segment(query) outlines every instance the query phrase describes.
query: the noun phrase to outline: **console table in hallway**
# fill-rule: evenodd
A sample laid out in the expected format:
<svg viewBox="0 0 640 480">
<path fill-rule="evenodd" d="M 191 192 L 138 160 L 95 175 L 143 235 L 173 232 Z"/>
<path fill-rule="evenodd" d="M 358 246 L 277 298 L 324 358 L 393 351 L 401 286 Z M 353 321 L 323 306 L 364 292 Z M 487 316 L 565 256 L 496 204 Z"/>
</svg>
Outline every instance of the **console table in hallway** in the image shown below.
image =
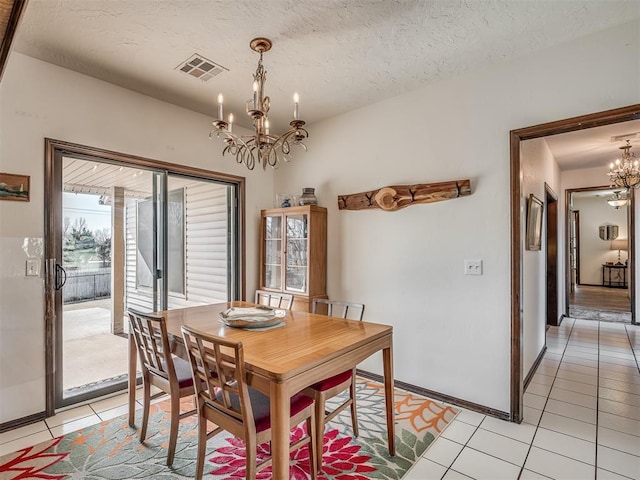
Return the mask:
<svg viewBox="0 0 640 480">
<path fill-rule="evenodd" d="M 614 264 L 602 264 L 602 285 L 611 288 L 627 288 L 627 265 L 621 264 L 620 265 Z"/>
</svg>

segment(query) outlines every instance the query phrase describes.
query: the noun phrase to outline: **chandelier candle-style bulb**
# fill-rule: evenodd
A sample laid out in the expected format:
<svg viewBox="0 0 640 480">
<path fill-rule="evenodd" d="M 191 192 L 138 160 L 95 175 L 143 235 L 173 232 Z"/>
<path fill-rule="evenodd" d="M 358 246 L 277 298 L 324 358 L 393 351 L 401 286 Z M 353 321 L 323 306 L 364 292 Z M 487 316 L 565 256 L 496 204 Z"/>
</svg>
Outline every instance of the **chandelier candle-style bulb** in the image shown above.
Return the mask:
<svg viewBox="0 0 640 480">
<path fill-rule="evenodd" d="M 258 83 L 259 82 L 255 81 L 253 83 L 253 110 L 258 110 Z"/>
<path fill-rule="evenodd" d="M 223 112 L 223 97 L 222 93 L 219 93 L 217 98 L 218 102 L 218 118 L 219 120 L 223 120 L 224 117 Z"/>
<path fill-rule="evenodd" d="M 294 120 L 299 120 L 299 96 L 297 92 L 295 92 L 293 96 L 294 106 Z"/>
<path fill-rule="evenodd" d="M 233 122 L 234 118 L 233 113 L 230 113 L 228 116 L 228 132 L 231 133 L 232 133 L 233 127 Z"/>
<path fill-rule="evenodd" d="M 268 135 L 269 135 L 269 121 L 270 120 L 266 119 L 264 124 L 265 130 L 265 134 Z"/>
</svg>

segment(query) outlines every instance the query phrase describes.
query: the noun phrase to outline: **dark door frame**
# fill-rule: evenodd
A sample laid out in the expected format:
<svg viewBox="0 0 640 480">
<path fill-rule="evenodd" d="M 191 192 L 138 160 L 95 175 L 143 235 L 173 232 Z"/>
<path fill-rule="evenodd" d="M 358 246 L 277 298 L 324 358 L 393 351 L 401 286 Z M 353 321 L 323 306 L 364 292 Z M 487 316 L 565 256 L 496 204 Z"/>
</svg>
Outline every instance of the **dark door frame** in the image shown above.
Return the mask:
<svg viewBox="0 0 640 480">
<path fill-rule="evenodd" d="M 573 213 L 573 218 L 571 219 L 574 223 L 575 233 L 575 251 L 576 271 L 576 275 L 573 283 L 570 287 L 570 290 L 580 285 L 580 260 L 579 262 L 580 254 L 580 238 L 579 234 L 580 224 L 580 211 L 576 209 Z M 568 232 L 569 236 L 571 232 Z M 571 228 L 571 226 L 568 227 Z"/>
<path fill-rule="evenodd" d="M 546 235 L 546 245 L 545 249 L 546 263 L 546 324 L 556 326 L 560 324 L 558 304 L 558 283 L 557 279 L 558 263 L 558 196 L 545 181 L 545 185 Z"/>
<path fill-rule="evenodd" d="M 60 334 L 57 324 L 58 308 L 61 303 L 61 291 L 55 289 L 56 278 L 51 259 L 60 259 L 62 248 L 58 239 L 57 226 L 61 224 L 62 198 L 62 160 L 64 156 L 100 162 L 120 164 L 127 166 L 166 171 L 167 173 L 225 182 L 237 187 L 237 209 L 238 213 L 237 244 L 238 277 L 235 285 L 236 299 L 244 299 L 246 295 L 246 239 L 245 200 L 246 182 L 245 177 L 211 171 L 193 167 L 169 163 L 53 139 L 45 138 L 44 213 L 44 245 L 46 262 L 45 277 L 45 413 L 49 417 L 55 413 L 56 403 L 56 366 L 60 364 L 60 359 L 56 357 L 56 339 Z"/>
<path fill-rule="evenodd" d="M 523 195 L 520 179 L 521 171 L 520 142 L 531 139 L 606 125 L 640 119 L 640 104 L 636 104 L 625 107 L 557 121 L 514 130 L 510 131 L 510 171 L 511 261 L 511 359 L 510 382 L 510 420 L 518 423 L 522 422 L 523 410 L 522 311 L 523 242 L 521 229 L 523 224 L 522 212 L 521 208 Z M 630 256 L 635 252 L 633 242 L 629 242 Z M 635 285 L 635 274 L 631 271 L 630 282 Z"/>
<path fill-rule="evenodd" d="M 629 201 L 627 207 L 627 236 L 629 243 L 628 259 L 629 267 L 628 266 L 630 307 L 632 324 L 636 324 L 635 299 L 636 290 L 635 287 L 635 256 L 633 255 L 635 243 L 635 192 L 633 188 L 629 193 Z M 602 186 L 586 187 L 570 189 L 565 190 L 565 217 L 566 221 L 565 230 L 566 237 L 565 244 L 565 271 L 566 275 L 565 282 L 565 315 L 569 317 L 571 278 L 569 253 L 570 231 L 571 227 L 570 223 L 572 219 L 569 210 L 572 194 L 578 192 L 605 190 L 611 190 L 611 186 L 607 185 Z M 577 273 L 579 273 L 579 221 L 578 219 L 576 231 L 576 261 Z M 577 275 L 576 282 L 576 286 L 580 284 L 579 279 L 579 275 Z"/>
</svg>

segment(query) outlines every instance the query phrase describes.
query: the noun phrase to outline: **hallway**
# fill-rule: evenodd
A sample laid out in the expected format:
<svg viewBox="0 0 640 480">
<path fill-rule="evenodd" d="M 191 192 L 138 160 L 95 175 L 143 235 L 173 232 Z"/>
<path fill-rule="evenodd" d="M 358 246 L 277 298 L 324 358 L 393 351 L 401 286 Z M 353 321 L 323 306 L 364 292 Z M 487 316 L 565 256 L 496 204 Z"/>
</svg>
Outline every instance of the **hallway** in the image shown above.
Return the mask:
<svg viewBox="0 0 640 480">
<path fill-rule="evenodd" d="M 524 422 L 518 425 L 464 410 L 434 443 L 405 478 L 413 480 L 436 479 L 486 479 L 555 479 L 559 480 L 616 479 L 640 479 L 640 326 L 566 318 L 560 327 L 550 327 L 547 333 L 547 351 L 524 396 Z"/>
<path fill-rule="evenodd" d="M 573 307 L 620 312 L 630 312 L 630 307 L 629 290 L 620 288 L 610 288 L 598 286 L 583 285 L 575 287 L 575 292 L 570 294 L 570 306 Z"/>
</svg>

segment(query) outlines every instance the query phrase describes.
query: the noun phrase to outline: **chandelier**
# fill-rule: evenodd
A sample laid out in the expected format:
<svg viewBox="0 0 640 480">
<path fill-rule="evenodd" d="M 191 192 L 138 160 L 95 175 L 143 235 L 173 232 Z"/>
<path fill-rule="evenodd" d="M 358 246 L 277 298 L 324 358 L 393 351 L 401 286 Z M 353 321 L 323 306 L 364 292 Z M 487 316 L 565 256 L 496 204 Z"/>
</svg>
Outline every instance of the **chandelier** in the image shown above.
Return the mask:
<svg viewBox="0 0 640 480">
<path fill-rule="evenodd" d="M 233 113 L 229 114 L 227 122 L 223 118 L 223 94 L 218 94 L 218 112 L 217 119 L 212 122 L 214 128 L 209 135 L 211 139 L 215 133 L 217 137 L 221 137 L 226 144 L 223 150 L 223 155 L 227 153 L 234 155 L 237 163 L 244 163 L 249 170 L 253 170 L 257 162 L 264 170 L 268 166 L 276 169 L 282 161 L 289 162 L 292 145 L 307 148 L 302 141 L 308 137 L 308 133 L 303 127 L 306 123 L 299 119 L 299 95 L 294 93 L 294 108 L 293 119 L 289 124 L 291 128 L 279 136 L 270 133 L 269 117 L 270 101 L 269 97 L 265 95 L 264 87 L 267 73 L 262 64 L 263 54 L 271 49 L 272 43 L 268 38 L 253 38 L 249 47 L 260 55 L 256 71 L 253 77 L 253 97 L 246 102 L 246 113 L 253 119 L 254 133 L 250 135 L 237 135 L 233 133 Z"/>
<path fill-rule="evenodd" d="M 607 203 L 611 206 L 616 210 L 623 206 L 627 204 L 627 200 L 626 196 L 622 196 L 620 191 L 615 191 L 612 196 L 607 199 Z"/>
<path fill-rule="evenodd" d="M 629 140 L 626 140 L 627 144 L 619 148 L 624 151 L 621 158 L 610 164 L 610 170 L 607 174 L 612 186 L 622 187 L 629 189 L 635 187 L 640 181 L 640 164 L 634 153 L 629 151 L 632 147 Z"/>
</svg>

